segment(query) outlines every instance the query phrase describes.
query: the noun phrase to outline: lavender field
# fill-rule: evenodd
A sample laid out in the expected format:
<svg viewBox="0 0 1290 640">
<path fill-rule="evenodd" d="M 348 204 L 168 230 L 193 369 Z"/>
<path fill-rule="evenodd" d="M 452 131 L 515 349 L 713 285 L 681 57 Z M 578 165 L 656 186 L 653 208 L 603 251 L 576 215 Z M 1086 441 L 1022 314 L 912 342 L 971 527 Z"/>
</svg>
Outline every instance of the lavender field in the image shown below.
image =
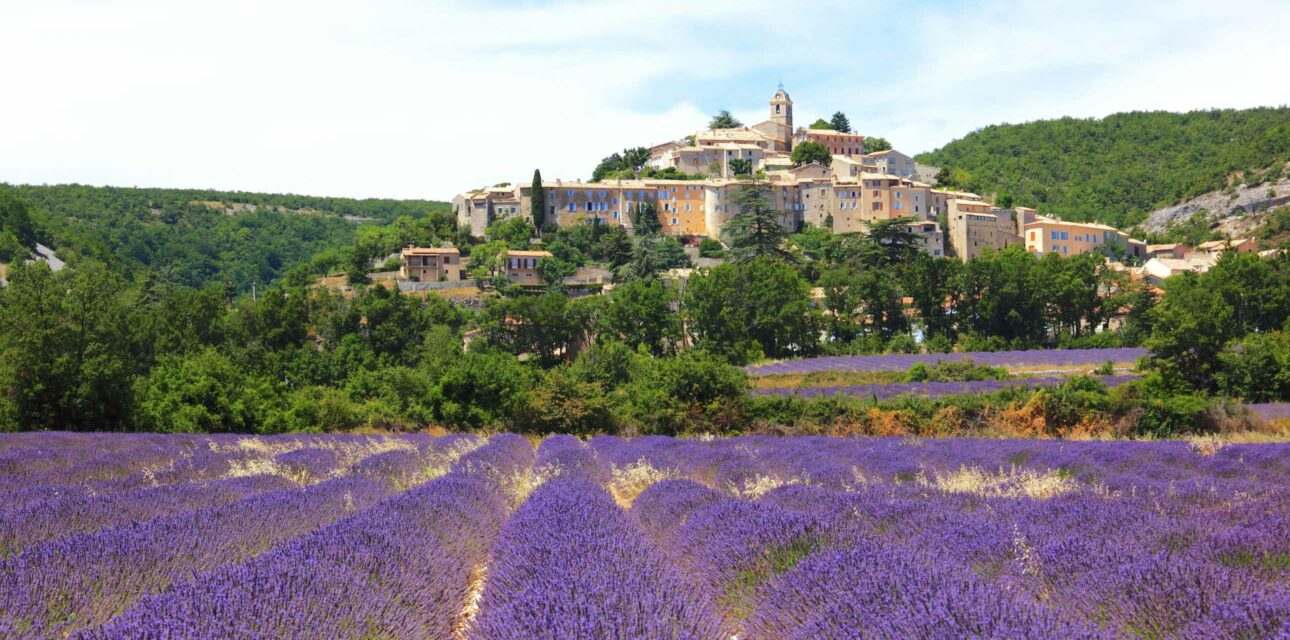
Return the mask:
<svg viewBox="0 0 1290 640">
<path fill-rule="evenodd" d="M 932 365 L 941 361 L 958 361 L 968 359 L 982 365 L 1010 367 L 1030 367 L 1050 365 L 1055 367 L 1101 365 L 1109 360 L 1116 364 L 1131 365 L 1149 353 L 1143 348 L 1105 348 L 1101 349 L 1057 349 L 1016 351 L 873 355 L 863 356 L 834 356 L 809 358 L 745 367 L 745 371 L 751 375 L 800 374 L 834 371 L 903 371 L 918 363 Z"/>
<path fill-rule="evenodd" d="M 787 395 L 811 398 L 816 397 L 849 396 L 882 400 L 902 396 L 917 396 L 933 398 L 955 395 L 972 395 L 998 392 L 1010 388 L 1033 388 L 1057 386 L 1067 381 L 1067 377 L 1046 376 L 1031 378 L 1015 378 L 1004 380 L 954 381 L 946 382 L 921 382 L 800 387 L 788 387 L 753 389 L 751 393 L 755 395 Z M 1135 375 L 1120 375 L 1116 376 L 1096 376 L 1108 387 L 1115 387 L 1139 378 Z"/>
<path fill-rule="evenodd" d="M 722 440 L 554 436 L 535 446 L 522 436 L 302 436 L 264 437 L 33 433 L 0 438 L 0 637 L 106 639 L 523 639 L 1174 638 L 1290 638 L 1290 445 L 1225 445 L 1219 441 L 1097 442 L 742 437 Z"/>
</svg>

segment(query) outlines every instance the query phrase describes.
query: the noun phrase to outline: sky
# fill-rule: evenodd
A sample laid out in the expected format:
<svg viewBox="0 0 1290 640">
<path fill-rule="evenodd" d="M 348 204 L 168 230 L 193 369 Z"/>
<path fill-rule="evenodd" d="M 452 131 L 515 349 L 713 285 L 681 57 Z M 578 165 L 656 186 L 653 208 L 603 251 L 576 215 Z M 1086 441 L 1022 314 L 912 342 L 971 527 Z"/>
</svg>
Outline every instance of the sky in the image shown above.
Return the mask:
<svg viewBox="0 0 1290 640">
<path fill-rule="evenodd" d="M 457 192 L 489 184 L 528 181 L 537 167 L 546 179 L 586 179 L 600 158 L 622 148 L 662 143 L 700 130 L 714 112 L 727 108 L 749 125 L 767 118 L 767 102 L 781 81 L 794 101 L 795 124 L 802 126 L 841 109 L 859 134 L 885 137 L 906 154 L 934 149 L 986 125 L 1068 116 L 1099 117 L 1122 111 L 1290 105 L 1290 0 L 1139 2 L 1131 0 L 933 2 L 860 0 L 773 2 L 758 0 L 608 0 L 592 2 L 244 0 L 0 0 L 0 182 L 201 188 L 356 197 L 449 199 Z"/>
</svg>

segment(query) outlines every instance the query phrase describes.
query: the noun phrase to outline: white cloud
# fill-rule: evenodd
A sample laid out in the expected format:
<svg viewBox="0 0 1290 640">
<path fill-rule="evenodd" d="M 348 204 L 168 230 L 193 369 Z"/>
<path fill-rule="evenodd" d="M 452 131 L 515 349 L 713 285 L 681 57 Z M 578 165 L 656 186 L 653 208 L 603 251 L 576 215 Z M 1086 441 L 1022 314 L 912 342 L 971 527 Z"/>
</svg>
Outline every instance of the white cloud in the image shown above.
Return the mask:
<svg viewBox="0 0 1290 640">
<path fill-rule="evenodd" d="M 842 2 L 789 7 L 763 0 L 523 3 L 435 2 L 174 2 L 123 0 L 111 3 L 61 2 L 17 3 L 0 23 L 0 59 L 7 60 L 7 97 L 0 101 L 0 181 L 183 186 L 357 196 L 446 198 L 469 186 L 527 179 L 536 166 L 548 177 L 585 178 L 600 157 L 622 147 L 656 143 L 697 129 L 717 108 L 729 108 L 748 123 L 760 120 L 775 82 L 783 74 L 803 124 L 842 108 L 863 133 L 883 135 L 910 152 L 931 148 L 985 124 L 1066 115 L 1102 115 L 1118 110 L 1290 103 L 1290 87 L 1281 81 L 1290 47 L 1276 30 L 1290 21 L 1285 3 L 1190 4 L 1162 10 L 1128 3 L 1070 4 L 991 2 L 966 8 Z"/>
</svg>

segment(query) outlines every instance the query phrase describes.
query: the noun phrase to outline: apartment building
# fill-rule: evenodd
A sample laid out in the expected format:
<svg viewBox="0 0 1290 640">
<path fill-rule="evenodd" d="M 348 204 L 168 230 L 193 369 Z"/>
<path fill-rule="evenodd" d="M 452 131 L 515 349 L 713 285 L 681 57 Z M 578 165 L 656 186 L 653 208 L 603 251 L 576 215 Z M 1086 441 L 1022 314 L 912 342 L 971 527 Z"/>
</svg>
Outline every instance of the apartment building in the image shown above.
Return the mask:
<svg viewBox="0 0 1290 640">
<path fill-rule="evenodd" d="M 986 202 L 952 198 L 947 201 L 950 241 L 950 248 L 955 256 L 964 261 L 971 260 L 979 256 L 987 249 L 1000 250 L 1010 245 L 1022 244 L 1016 211 L 996 209 Z"/>
<path fill-rule="evenodd" d="M 454 197 L 452 204 L 458 226 L 470 227 L 472 235 L 481 236 L 489 225 L 496 221 L 527 214 L 527 202 L 521 202 L 520 192 L 517 188 L 507 185 L 474 190 Z"/>
<path fill-rule="evenodd" d="M 864 154 L 861 159 L 865 164 L 875 167 L 878 172 L 912 179 L 917 177 L 915 162 L 912 158 L 896 150 L 892 149 L 883 151 Z"/>
<path fill-rule="evenodd" d="M 756 144 L 743 142 L 722 142 L 707 146 L 684 146 L 666 150 L 651 158 L 648 165 L 657 169 L 672 168 L 687 174 L 727 178 L 735 176 L 735 168 L 731 162 L 735 160 L 745 160 L 751 170 L 764 169 L 764 160 L 767 155 L 767 149 Z"/>
<path fill-rule="evenodd" d="M 795 144 L 806 142 L 816 142 L 826 147 L 831 155 L 840 156 L 853 156 L 858 157 L 863 156 L 864 136 L 859 134 L 841 132 L 830 129 L 799 129 L 795 137 Z"/>
<path fill-rule="evenodd" d="M 923 252 L 934 258 L 944 257 L 944 236 L 939 224 L 933 221 L 918 221 L 905 223 L 910 232 L 916 236 L 919 246 Z"/>
<path fill-rule="evenodd" d="M 684 236 L 695 235 L 709 235 L 708 222 L 709 203 L 707 193 L 710 184 L 723 184 L 728 181 L 667 181 L 651 180 L 646 182 L 656 191 L 658 213 L 663 233 L 670 235 Z"/>
<path fill-rule="evenodd" d="M 1107 225 L 1096 223 L 1084 223 L 1064 221 L 1059 218 L 1040 216 L 1025 224 L 1025 245 L 1028 250 L 1037 254 L 1056 253 L 1063 256 L 1078 255 L 1093 251 L 1104 250 L 1109 246 L 1117 253 L 1123 253 L 1139 259 L 1146 259 L 1147 249 L 1145 244 L 1131 239 L 1127 234 Z"/>
<path fill-rule="evenodd" d="M 567 182 L 557 181 L 544 183 L 546 211 L 542 217 L 542 222 L 553 222 L 562 228 L 583 224 L 605 224 L 632 227 L 632 214 L 643 204 L 656 204 L 657 194 L 653 185 L 641 180 L 614 180 L 600 183 Z"/>
<path fill-rule="evenodd" d="M 705 203 L 704 235 L 713 238 L 719 238 L 722 228 L 728 220 L 739 213 L 738 205 L 733 196 L 744 187 L 744 182 L 733 180 L 709 181 L 704 185 Z M 776 220 L 789 232 L 795 231 L 800 227 L 802 210 L 799 185 L 796 180 L 786 179 L 781 175 L 777 181 L 772 180 L 767 183 L 763 194 L 772 209 L 780 213 Z"/>
<path fill-rule="evenodd" d="M 936 176 L 940 173 L 940 167 L 932 166 L 914 162 L 914 179 L 920 182 L 931 184 L 937 184 Z"/>
<path fill-rule="evenodd" d="M 864 174 L 854 182 L 838 181 L 833 184 L 835 209 L 834 214 L 834 232 L 841 233 L 864 231 L 871 222 L 907 217 L 920 221 L 935 220 L 931 210 L 931 188 L 927 185 L 889 174 Z"/>
<path fill-rule="evenodd" d="M 930 196 L 930 213 L 931 217 L 937 217 L 947 214 L 949 210 L 948 202 L 952 199 L 956 199 L 966 201 L 981 201 L 982 197 L 974 193 L 940 189 L 931 189 Z"/>
<path fill-rule="evenodd" d="M 552 257 L 550 252 L 542 251 L 510 250 L 506 255 L 505 274 L 507 281 L 513 284 L 530 285 L 544 285 L 545 281 L 538 272 L 537 267 L 541 260 Z"/>
<path fill-rule="evenodd" d="M 457 248 L 452 247 L 423 248 L 419 247 L 407 247 L 400 251 L 401 264 L 399 279 L 421 282 L 459 281 L 467 278 L 463 261 Z"/>
</svg>

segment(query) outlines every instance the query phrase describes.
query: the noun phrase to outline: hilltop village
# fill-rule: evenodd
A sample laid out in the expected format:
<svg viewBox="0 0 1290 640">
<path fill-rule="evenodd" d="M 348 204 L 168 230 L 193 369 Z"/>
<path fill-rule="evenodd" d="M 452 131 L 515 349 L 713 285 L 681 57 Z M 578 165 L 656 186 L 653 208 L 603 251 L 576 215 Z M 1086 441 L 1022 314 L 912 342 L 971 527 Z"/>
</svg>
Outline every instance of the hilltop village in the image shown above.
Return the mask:
<svg viewBox="0 0 1290 640">
<path fill-rule="evenodd" d="M 680 139 L 625 153 L 619 160 L 626 168 L 589 181 L 556 179 L 541 180 L 540 210 L 534 211 L 534 183 L 507 183 L 460 193 L 451 201 L 458 226 L 474 237 L 483 237 L 490 225 L 517 218 L 527 221 L 535 231 L 565 229 L 579 225 L 611 225 L 633 234 L 642 214 L 657 218 L 659 230 L 693 247 L 703 238 L 722 243 L 725 224 L 740 212 L 734 195 L 749 182 L 756 182 L 781 225 L 790 233 L 813 227 L 839 234 L 865 233 L 876 223 L 899 221 L 915 239 L 915 245 L 930 256 L 971 260 L 985 252 L 1019 244 L 1037 255 L 1052 253 L 1068 256 L 1100 251 L 1117 265 L 1154 281 L 1182 271 L 1204 271 L 1227 246 L 1149 245 L 1105 224 L 1068 221 L 978 194 L 939 186 L 940 168 L 922 164 L 884 143 L 852 130 L 840 112 L 831 123 L 820 120 L 808 127 L 794 126 L 794 103 L 782 85 L 769 100 L 768 119 L 746 127 L 723 113 L 711 127 Z M 402 279 L 424 282 L 466 279 L 465 259 L 453 247 L 427 248 L 410 247 L 402 253 Z M 549 252 L 513 250 L 506 256 L 507 279 L 516 284 L 542 284 L 536 266 Z M 1252 241 L 1236 241 L 1232 249 L 1254 251 Z"/>
</svg>

